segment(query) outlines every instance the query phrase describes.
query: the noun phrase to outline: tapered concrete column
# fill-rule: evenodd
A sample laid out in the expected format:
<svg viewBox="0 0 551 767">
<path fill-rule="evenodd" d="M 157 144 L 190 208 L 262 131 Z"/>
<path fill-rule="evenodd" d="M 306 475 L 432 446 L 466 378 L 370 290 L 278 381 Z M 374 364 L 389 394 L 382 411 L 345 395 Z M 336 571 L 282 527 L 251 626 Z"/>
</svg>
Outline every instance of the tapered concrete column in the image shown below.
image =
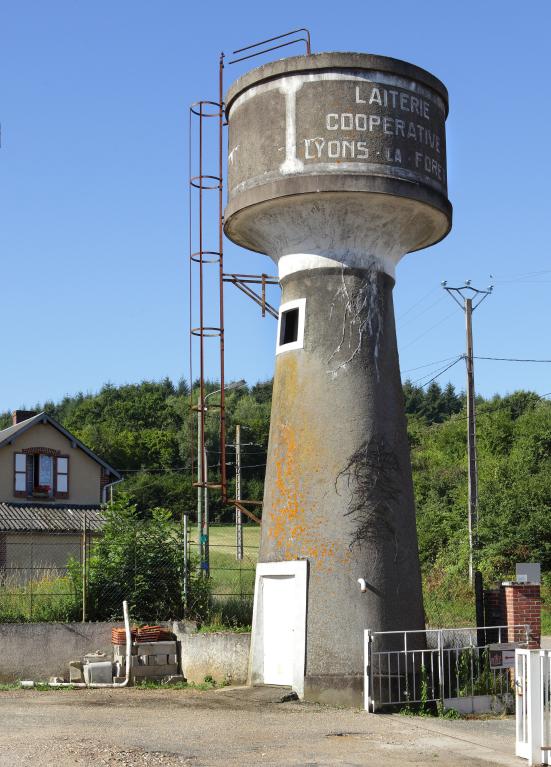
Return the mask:
<svg viewBox="0 0 551 767">
<path fill-rule="evenodd" d="M 392 299 L 393 279 L 379 271 L 342 268 L 296 272 L 283 280 L 282 305 L 305 298 L 304 348 L 278 352 L 276 360 L 268 461 L 265 490 L 260 561 L 308 559 L 309 569 L 305 694 L 310 698 L 354 703 L 362 695 L 363 646 L 358 640 L 366 626 L 377 630 L 419 628 L 424 626 L 411 471 L 396 344 Z M 357 578 L 366 580 L 367 592 L 361 593 Z"/>
</svg>

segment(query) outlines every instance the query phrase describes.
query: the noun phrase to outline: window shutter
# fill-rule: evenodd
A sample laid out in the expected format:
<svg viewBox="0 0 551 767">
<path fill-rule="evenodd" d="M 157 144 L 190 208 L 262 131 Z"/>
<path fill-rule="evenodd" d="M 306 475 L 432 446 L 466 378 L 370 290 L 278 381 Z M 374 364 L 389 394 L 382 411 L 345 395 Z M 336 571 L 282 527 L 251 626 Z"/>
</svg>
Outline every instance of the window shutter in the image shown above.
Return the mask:
<svg viewBox="0 0 551 767">
<path fill-rule="evenodd" d="M 69 457 L 58 457 L 56 464 L 56 495 L 67 495 L 68 491 Z"/>
<path fill-rule="evenodd" d="M 34 487 L 34 455 L 26 455 L 26 491 L 27 495 L 32 495 Z"/>
<path fill-rule="evenodd" d="M 14 489 L 16 493 L 26 493 L 26 474 L 27 468 L 26 455 L 22 453 L 15 453 L 15 466 Z"/>
</svg>

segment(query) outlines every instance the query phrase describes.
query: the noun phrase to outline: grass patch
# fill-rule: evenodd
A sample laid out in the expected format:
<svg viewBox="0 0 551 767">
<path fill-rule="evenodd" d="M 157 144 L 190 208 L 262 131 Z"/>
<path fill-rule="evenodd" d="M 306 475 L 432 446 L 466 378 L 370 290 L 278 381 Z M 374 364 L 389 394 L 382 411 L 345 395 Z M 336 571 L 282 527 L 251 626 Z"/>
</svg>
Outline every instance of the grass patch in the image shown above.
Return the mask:
<svg viewBox="0 0 551 767">
<path fill-rule="evenodd" d="M 260 527 L 255 524 L 244 524 L 243 529 L 244 555 L 243 560 L 236 560 L 235 533 L 235 525 L 214 525 L 209 528 L 209 551 L 211 592 L 214 598 L 220 598 L 229 599 L 235 597 L 241 598 L 252 596 L 254 592 L 255 570 L 258 557 L 258 551 L 260 540 Z M 190 543 L 192 553 L 196 551 L 197 543 L 193 530 Z"/>
<path fill-rule="evenodd" d="M 410 704 L 403 707 L 398 710 L 398 713 L 404 716 L 415 716 L 429 718 L 441 718 L 451 720 L 455 720 L 464 718 L 459 712 L 454 709 L 447 709 L 443 707 L 441 703 L 437 702 L 433 704 Z"/>
<path fill-rule="evenodd" d="M 22 583 L 18 582 L 16 578 L 10 577 L 5 578 L 0 586 L 0 623 L 49 622 L 64 622 L 78 620 L 80 608 L 80 595 L 76 594 L 73 580 L 68 575 L 60 575 L 58 569 L 43 573 L 42 577 Z"/>
<path fill-rule="evenodd" d="M 445 627 L 449 628 L 475 625 L 475 602 L 473 593 L 467 579 L 459 579 L 448 576 L 440 570 L 435 568 L 423 579 L 423 597 L 427 628 L 436 628 Z"/>
<path fill-rule="evenodd" d="M 138 689 L 159 690 L 166 690 L 168 689 L 181 690 L 185 689 L 190 690 L 206 691 L 211 690 L 217 687 L 216 682 L 210 677 L 205 677 L 204 682 L 200 683 L 187 682 L 183 681 L 168 685 L 161 682 L 150 680 L 144 680 L 136 681 L 134 687 Z"/>
</svg>

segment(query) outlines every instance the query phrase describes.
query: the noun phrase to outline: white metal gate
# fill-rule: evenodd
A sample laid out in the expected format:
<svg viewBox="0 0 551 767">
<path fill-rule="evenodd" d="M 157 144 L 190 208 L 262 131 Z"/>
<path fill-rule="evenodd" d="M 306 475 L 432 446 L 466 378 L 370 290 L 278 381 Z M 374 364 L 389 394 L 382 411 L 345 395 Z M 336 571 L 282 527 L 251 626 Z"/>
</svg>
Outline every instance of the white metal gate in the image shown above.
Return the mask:
<svg viewBox="0 0 551 767">
<path fill-rule="evenodd" d="M 367 629 L 364 633 L 364 702 L 366 710 L 373 712 L 389 706 L 402 706 L 412 704 L 440 703 L 444 706 L 454 700 L 479 696 L 508 696 L 513 700 L 512 676 L 507 668 L 492 668 L 489 658 L 491 644 L 505 642 L 512 632 L 517 639 L 516 646 L 527 647 L 529 638 L 529 627 L 524 625 L 514 626 L 497 626 L 407 631 L 373 632 Z"/>
<path fill-rule="evenodd" d="M 551 765 L 551 650 L 538 650 L 516 649 L 515 654 L 516 723 L 516 755 L 528 760 L 529 765 Z"/>
</svg>

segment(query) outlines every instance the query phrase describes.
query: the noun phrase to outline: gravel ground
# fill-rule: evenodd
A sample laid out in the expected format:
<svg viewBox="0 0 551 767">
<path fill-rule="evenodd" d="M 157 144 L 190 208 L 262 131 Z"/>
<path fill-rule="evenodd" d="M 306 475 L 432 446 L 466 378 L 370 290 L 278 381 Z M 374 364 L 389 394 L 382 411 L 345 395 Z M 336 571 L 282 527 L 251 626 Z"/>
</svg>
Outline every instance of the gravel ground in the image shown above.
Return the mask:
<svg viewBox="0 0 551 767">
<path fill-rule="evenodd" d="M 430 765 L 452 767 L 486 767 L 491 764 L 524 767 L 524 761 L 514 758 L 514 724 L 511 719 L 484 721 L 452 721 L 384 715 L 369 715 L 361 711 L 293 702 L 280 702 L 284 690 L 273 688 L 232 688 L 203 692 L 184 690 L 130 690 L 22 691 L 0 692 L 0 765 L 15 767 L 33 764 L 56 767 L 87 765 L 138 767 L 149 765 L 208 767 L 262 766 L 267 767 L 394 767 Z"/>
</svg>

